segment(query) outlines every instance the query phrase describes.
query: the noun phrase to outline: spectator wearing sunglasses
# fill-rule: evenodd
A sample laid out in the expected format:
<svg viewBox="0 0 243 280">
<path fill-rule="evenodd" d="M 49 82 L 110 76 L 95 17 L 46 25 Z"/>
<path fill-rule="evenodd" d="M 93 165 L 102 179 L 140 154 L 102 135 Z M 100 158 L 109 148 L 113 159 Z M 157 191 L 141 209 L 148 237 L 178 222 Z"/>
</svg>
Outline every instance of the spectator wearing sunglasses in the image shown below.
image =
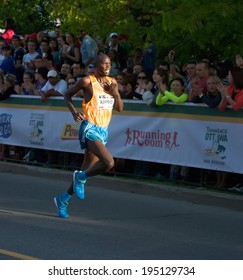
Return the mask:
<svg viewBox="0 0 243 280">
<path fill-rule="evenodd" d="M 144 92 L 152 89 L 153 85 L 145 71 L 141 71 L 137 76 L 137 83 L 134 94 L 135 99 L 140 99 L 141 101 Z"/>
</svg>

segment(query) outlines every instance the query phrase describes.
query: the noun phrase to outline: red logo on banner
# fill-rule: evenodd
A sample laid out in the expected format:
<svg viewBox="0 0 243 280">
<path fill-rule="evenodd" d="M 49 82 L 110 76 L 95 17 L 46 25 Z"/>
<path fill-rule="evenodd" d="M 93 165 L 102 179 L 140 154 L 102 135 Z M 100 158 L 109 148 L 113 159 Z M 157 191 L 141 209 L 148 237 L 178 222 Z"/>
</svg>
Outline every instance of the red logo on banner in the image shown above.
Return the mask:
<svg viewBox="0 0 243 280">
<path fill-rule="evenodd" d="M 127 137 L 125 145 L 133 145 L 151 147 L 172 149 L 172 148 L 176 148 L 180 146 L 177 142 L 177 140 L 178 132 L 161 132 L 160 130 L 154 131 L 147 131 L 135 130 L 128 128 L 127 127 L 126 133 Z"/>
</svg>

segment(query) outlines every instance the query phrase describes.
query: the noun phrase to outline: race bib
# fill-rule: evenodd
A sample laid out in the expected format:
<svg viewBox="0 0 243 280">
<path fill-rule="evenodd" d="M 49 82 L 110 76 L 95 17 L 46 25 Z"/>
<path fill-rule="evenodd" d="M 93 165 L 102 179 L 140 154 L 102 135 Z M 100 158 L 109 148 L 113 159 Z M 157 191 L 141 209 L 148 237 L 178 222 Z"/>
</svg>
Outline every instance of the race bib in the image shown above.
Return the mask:
<svg viewBox="0 0 243 280">
<path fill-rule="evenodd" d="M 114 98 L 111 96 L 107 94 L 100 94 L 98 100 L 98 108 L 101 109 L 108 110 L 113 109 L 114 102 Z"/>
</svg>

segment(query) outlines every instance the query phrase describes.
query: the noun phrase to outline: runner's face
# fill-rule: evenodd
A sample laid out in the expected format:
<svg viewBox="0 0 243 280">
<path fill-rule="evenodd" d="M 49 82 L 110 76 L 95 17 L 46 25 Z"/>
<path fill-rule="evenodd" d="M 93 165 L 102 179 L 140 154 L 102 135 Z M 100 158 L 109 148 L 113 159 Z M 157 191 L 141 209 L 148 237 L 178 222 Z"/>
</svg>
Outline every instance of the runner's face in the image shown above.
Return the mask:
<svg viewBox="0 0 243 280">
<path fill-rule="evenodd" d="M 99 74 L 102 76 L 108 76 L 110 72 L 111 66 L 110 58 L 107 57 L 107 58 L 102 59 L 101 63 L 99 64 L 97 69 Z"/>
</svg>

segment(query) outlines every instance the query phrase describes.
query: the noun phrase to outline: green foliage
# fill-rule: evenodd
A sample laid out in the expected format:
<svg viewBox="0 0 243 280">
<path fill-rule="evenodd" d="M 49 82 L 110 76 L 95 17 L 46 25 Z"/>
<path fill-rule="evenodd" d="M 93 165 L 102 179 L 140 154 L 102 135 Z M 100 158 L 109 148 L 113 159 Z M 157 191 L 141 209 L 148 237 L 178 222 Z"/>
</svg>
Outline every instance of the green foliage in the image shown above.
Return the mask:
<svg viewBox="0 0 243 280">
<path fill-rule="evenodd" d="M 61 0 L 57 1 L 51 0 L 38 1 L 32 0 L 25 1 L 7 0 L 3 0 L 2 7 L 0 13 L 0 18 L 5 18 L 11 16 L 15 19 L 22 33 L 28 33 L 39 30 L 44 30 L 51 26 L 51 22 L 59 19 L 62 23 L 61 27 L 63 32 L 68 31 L 78 34 L 79 30 L 84 29 L 88 30 L 91 35 L 95 37 L 100 37 L 106 44 L 108 41 L 108 36 L 110 32 L 126 33 L 129 39 L 129 44 L 132 49 L 136 47 L 143 47 L 145 37 L 154 43 L 158 51 L 158 60 L 164 59 L 170 49 L 175 49 L 178 62 L 184 62 L 192 58 L 199 59 L 206 57 L 217 60 L 223 58 L 228 58 L 233 59 L 236 53 L 242 53 L 243 45 L 243 36 L 242 32 L 243 20 L 243 6 L 241 0 L 154 0 L 147 1 L 143 0 Z"/>
<path fill-rule="evenodd" d="M 44 30 L 48 29 L 53 25 L 50 20 L 49 14 L 45 8 L 46 3 L 50 1 L 46 0 L 42 1 L 38 0 L 2 0 L 0 12 L 0 17 L 1 19 L 0 24 L 0 28 L 4 29 L 4 23 L 6 18 L 12 18 L 15 20 L 16 28 L 16 33 L 23 34 L 27 34 L 40 31 L 40 30 Z"/>
</svg>

